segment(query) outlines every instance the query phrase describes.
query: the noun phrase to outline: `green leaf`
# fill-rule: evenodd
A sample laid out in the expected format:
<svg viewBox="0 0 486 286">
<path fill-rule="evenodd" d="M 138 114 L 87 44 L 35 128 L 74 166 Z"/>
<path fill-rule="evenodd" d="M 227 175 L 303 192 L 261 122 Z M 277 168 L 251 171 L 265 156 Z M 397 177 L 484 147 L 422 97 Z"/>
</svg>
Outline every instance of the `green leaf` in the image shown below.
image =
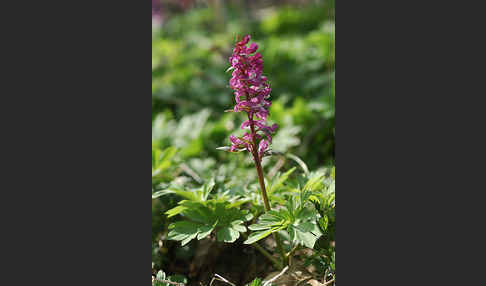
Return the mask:
<svg viewBox="0 0 486 286">
<path fill-rule="evenodd" d="M 205 226 L 201 226 L 198 230 L 199 234 L 197 235 L 197 239 L 200 240 L 205 238 L 210 235 L 214 228 L 213 226 L 203 225 Z"/>
<path fill-rule="evenodd" d="M 303 208 L 299 210 L 296 216 L 297 219 L 304 221 L 304 220 L 308 220 L 314 218 L 317 214 L 315 210 L 311 210 L 307 208 Z"/>
<path fill-rule="evenodd" d="M 179 206 L 166 212 L 172 214 L 179 213 L 184 217 L 190 219 L 190 221 L 181 221 L 169 225 L 169 230 L 168 239 L 182 241 L 183 245 L 195 238 L 199 240 L 203 239 L 210 235 L 215 229 L 217 230 L 216 237 L 218 241 L 229 242 L 233 242 L 240 237 L 240 232 L 247 232 L 246 227 L 242 224 L 252 218 L 247 211 L 229 207 L 230 203 L 226 201 L 219 202 L 212 200 L 205 202 L 195 202 L 187 201 L 181 201 Z"/>
<path fill-rule="evenodd" d="M 155 286 L 167 286 L 168 283 L 165 283 L 158 280 L 166 280 L 165 277 L 165 273 L 161 270 L 157 273 L 156 278 L 153 284 Z"/>
<path fill-rule="evenodd" d="M 245 220 L 247 221 L 251 221 L 249 220 L 253 219 L 253 214 L 251 213 L 249 213 L 245 215 Z"/>
<path fill-rule="evenodd" d="M 296 242 L 309 248 L 313 248 L 317 239 L 322 236 L 322 233 L 318 227 L 313 223 L 308 221 L 309 222 L 304 222 L 297 225 L 293 225 L 293 227 L 288 229 L 290 234 L 291 239 Z"/>
<path fill-rule="evenodd" d="M 244 241 L 244 244 L 251 244 L 256 242 L 266 237 L 274 232 L 276 232 L 284 228 L 282 227 L 275 227 L 265 231 L 260 231 L 251 233 L 246 241 Z"/>
<path fill-rule="evenodd" d="M 318 238 L 313 234 L 309 232 L 301 231 L 299 229 L 295 228 L 296 238 L 300 243 L 307 247 L 312 248 L 314 247 L 314 245 Z"/>
<path fill-rule="evenodd" d="M 262 286 L 262 279 L 258 278 L 255 278 L 250 284 L 249 286 Z"/>
<path fill-rule="evenodd" d="M 215 185 L 215 183 L 214 178 L 211 178 L 211 179 L 208 183 L 203 185 L 203 190 L 202 195 L 203 201 L 206 201 L 210 193 L 213 189 Z"/>
<path fill-rule="evenodd" d="M 188 243 L 198 235 L 198 232 L 197 232 L 195 233 L 194 233 L 188 236 L 184 239 L 182 240 L 181 245 L 182 246 L 186 245 Z"/>
<path fill-rule="evenodd" d="M 200 226 L 199 224 L 187 221 L 179 221 L 169 225 L 169 229 L 171 229 L 171 230 L 168 235 L 168 240 L 173 240 L 184 241 L 190 237 L 192 237 L 191 239 L 195 238 L 197 235 L 199 231 L 198 230 Z M 187 240 L 184 244 L 188 242 Z"/>
<path fill-rule="evenodd" d="M 166 279 L 166 275 L 164 271 L 160 270 L 159 270 L 156 276 L 157 279 L 166 280 L 165 277 Z"/>
<path fill-rule="evenodd" d="M 231 227 L 223 227 L 225 228 L 221 228 L 217 233 L 217 237 L 218 241 L 230 242 L 231 243 L 235 241 L 239 238 L 240 234 L 239 232 L 235 230 Z"/>
<path fill-rule="evenodd" d="M 269 228 L 269 225 L 267 224 L 253 224 L 247 227 L 250 228 L 248 229 L 255 231 L 261 230 L 265 230 Z"/>
<path fill-rule="evenodd" d="M 162 151 L 159 149 L 155 147 L 152 148 L 152 175 L 153 177 L 158 175 L 167 169 L 172 165 L 172 159 L 178 150 L 176 148 L 171 146 L 167 148 Z"/>
<path fill-rule="evenodd" d="M 185 276 L 179 275 L 172 275 L 168 277 L 168 280 L 173 282 L 177 282 L 187 284 L 188 280 Z"/>
<path fill-rule="evenodd" d="M 172 217 L 188 209 L 188 208 L 182 205 L 179 205 L 165 212 L 168 218 Z"/>
<path fill-rule="evenodd" d="M 245 244 L 250 244 L 255 242 L 271 234 L 287 227 L 291 222 L 290 216 L 287 210 L 281 209 L 278 211 L 269 211 L 263 214 L 259 218 L 258 223 L 250 225 L 248 228 L 251 230 L 257 231 L 251 234 L 245 242 Z"/>
<path fill-rule="evenodd" d="M 155 199 L 162 196 L 167 194 L 166 190 L 160 190 L 162 191 L 158 191 L 152 194 L 152 199 Z"/>
<path fill-rule="evenodd" d="M 195 191 L 193 190 L 186 190 L 174 189 L 170 189 L 166 191 L 172 193 L 173 193 L 178 195 L 188 200 L 197 201 L 201 201 L 199 197 Z"/>
<path fill-rule="evenodd" d="M 284 182 L 288 179 L 289 175 L 295 171 L 296 167 L 293 167 L 282 175 L 277 176 L 277 178 L 273 180 L 272 179 L 272 183 L 269 189 L 269 193 L 273 193 L 274 192 L 283 185 Z"/>
<path fill-rule="evenodd" d="M 262 223 L 278 223 L 285 219 L 285 218 L 280 212 L 274 211 L 272 210 L 260 216 L 259 221 Z"/>
<path fill-rule="evenodd" d="M 193 203 L 189 205 L 187 210 L 183 211 L 183 215 L 193 221 L 208 225 L 212 225 L 214 222 L 215 218 L 209 209 L 205 206 L 201 204 L 195 204 Z"/>
<path fill-rule="evenodd" d="M 306 191 L 316 191 L 319 189 L 324 187 L 323 180 L 325 175 L 321 173 L 316 173 L 318 174 L 312 174 L 314 175 L 308 180 L 303 189 L 304 193 Z"/>
<path fill-rule="evenodd" d="M 327 216 L 322 216 L 324 217 L 321 217 L 318 221 L 320 227 L 323 232 L 325 232 L 326 231 L 328 226 L 329 220 Z"/>
<path fill-rule="evenodd" d="M 243 221 L 241 220 L 236 220 L 231 223 L 232 227 L 235 231 L 242 232 L 246 232 L 246 227 L 243 225 Z"/>
</svg>

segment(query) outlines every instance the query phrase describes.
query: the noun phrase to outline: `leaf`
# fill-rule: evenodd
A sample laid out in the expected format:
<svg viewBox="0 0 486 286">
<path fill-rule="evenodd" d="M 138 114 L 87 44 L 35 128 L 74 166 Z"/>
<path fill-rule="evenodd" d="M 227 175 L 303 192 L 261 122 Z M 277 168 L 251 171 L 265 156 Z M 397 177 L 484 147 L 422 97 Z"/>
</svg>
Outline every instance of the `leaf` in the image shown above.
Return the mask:
<svg viewBox="0 0 486 286">
<path fill-rule="evenodd" d="M 270 211 L 264 214 L 259 217 L 258 223 L 250 225 L 248 228 L 251 230 L 256 230 L 256 232 L 253 232 L 244 243 L 249 244 L 256 242 L 264 238 L 274 232 L 276 232 L 287 227 L 291 222 L 290 218 L 287 211 L 282 209 L 278 211 Z"/>
<path fill-rule="evenodd" d="M 228 226 L 221 229 L 217 232 L 217 237 L 218 241 L 230 242 L 231 243 L 235 241 L 239 238 L 240 235 L 238 231 L 234 230 L 233 228 Z"/>
<path fill-rule="evenodd" d="M 198 235 L 198 232 L 197 232 L 195 233 L 194 233 L 188 236 L 183 240 L 182 239 L 181 246 L 187 245 L 186 244 L 188 243 Z"/>
<path fill-rule="evenodd" d="M 169 225 L 169 229 L 171 229 L 171 230 L 168 235 L 168 240 L 172 240 L 185 241 L 185 243 L 189 242 L 184 240 L 186 240 L 191 237 L 192 238 L 188 240 L 190 240 L 196 237 L 199 232 L 199 228 L 201 225 L 199 224 L 187 221 L 179 221 Z"/>
<path fill-rule="evenodd" d="M 320 173 L 316 174 L 315 174 L 308 180 L 303 189 L 304 193 L 306 191 L 316 191 L 319 189 L 324 187 L 323 181 L 324 177 L 324 174 Z"/>
<path fill-rule="evenodd" d="M 168 280 L 173 282 L 177 282 L 187 284 L 188 281 L 186 277 L 181 275 L 172 275 L 168 277 Z"/>
<path fill-rule="evenodd" d="M 169 194 L 164 190 L 160 190 L 162 191 L 158 191 L 152 194 L 152 199 L 155 199 L 164 195 Z"/>
<path fill-rule="evenodd" d="M 250 284 L 249 286 L 262 286 L 262 280 L 259 278 L 255 278 Z"/>
<path fill-rule="evenodd" d="M 303 208 L 297 213 L 296 218 L 302 221 L 305 221 L 313 218 L 316 217 L 317 214 L 315 210 L 311 210 L 307 208 Z"/>
<path fill-rule="evenodd" d="M 284 210 L 280 209 L 278 212 L 273 210 L 266 213 L 260 216 L 259 221 L 260 224 L 276 225 L 283 224 L 285 220 L 289 219 L 288 218 L 288 215 L 286 215 Z"/>
<path fill-rule="evenodd" d="M 199 240 L 203 239 L 210 235 L 214 228 L 215 227 L 211 226 L 203 225 L 205 226 L 201 226 L 198 230 L 199 234 L 198 232 L 197 239 Z"/>
<path fill-rule="evenodd" d="M 203 201 L 206 201 L 209 195 L 213 189 L 215 185 L 215 183 L 214 178 L 211 178 L 207 183 L 203 185 L 202 190 L 202 197 L 201 197 Z"/>
<path fill-rule="evenodd" d="M 164 271 L 160 270 L 159 270 L 156 276 L 156 278 L 153 285 L 156 286 L 167 286 L 168 283 L 165 283 L 158 280 L 166 280 L 166 275 Z"/>
<path fill-rule="evenodd" d="M 239 206 L 248 202 L 252 200 L 250 199 L 239 199 L 235 201 L 231 203 L 230 203 L 229 207 L 233 208 L 234 207 L 239 207 Z M 252 216 L 251 212 L 250 215 Z"/>
<path fill-rule="evenodd" d="M 245 216 L 245 220 L 247 221 L 251 221 L 249 220 L 253 219 L 253 214 L 251 213 L 247 213 Z"/>
<path fill-rule="evenodd" d="M 318 221 L 320 227 L 323 232 L 325 232 L 326 231 L 328 226 L 329 220 L 327 216 L 322 216 L 324 217 L 321 217 Z"/>
<path fill-rule="evenodd" d="M 248 228 L 251 230 L 255 230 L 257 232 L 252 233 L 244 243 L 249 244 L 253 243 L 271 234 L 287 227 L 291 222 L 289 214 L 286 210 L 282 209 L 278 211 L 270 211 L 264 214 L 259 217 L 258 223 L 250 225 Z"/>
<path fill-rule="evenodd" d="M 181 201 L 179 206 L 168 211 L 166 213 L 174 214 L 179 211 L 181 215 L 190 219 L 192 221 L 180 221 L 169 225 L 169 231 L 168 239 L 182 241 L 183 245 L 196 238 L 199 240 L 203 239 L 210 235 L 216 228 L 216 237 L 218 241 L 229 242 L 233 242 L 240 237 L 240 232 L 247 232 L 246 227 L 242 224 L 246 221 L 251 220 L 252 216 L 247 210 L 241 210 L 229 207 L 230 203 L 226 201 L 220 202 L 210 200 L 206 202 L 186 201 Z"/>
<path fill-rule="evenodd" d="M 334 193 L 335 191 L 335 181 L 332 181 L 328 189 L 328 193 Z"/>
<path fill-rule="evenodd" d="M 315 223 L 308 221 L 296 225 L 294 224 L 291 229 L 290 226 L 288 230 L 293 241 L 305 246 L 309 248 L 313 248 L 317 239 L 322 236 L 322 233 Z"/>
<path fill-rule="evenodd" d="M 256 231 L 261 230 L 265 230 L 269 228 L 269 225 L 267 224 L 253 224 L 248 227 L 251 230 Z"/>
<path fill-rule="evenodd" d="M 243 225 L 233 225 L 232 228 L 236 231 L 241 232 L 243 233 L 247 231 L 245 226 Z"/>
<path fill-rule="evenodd" d="M 199 203 L 195 204 L 193 203 L 191 204 L 184 204 L 188 206 L 189 207 L 185 210 L 184 210 L 182 214 L 189 219 L 200 223 L 208 225 L 212 225 L 216 219 L 215 218 L 215 217 L 207 207 Z"/>
<path fill-rule="evenodd" d="M 187 208 L 187 207 L 180 205 L 179 205 L 165 212 L 168 218 L 172 217 L 188 209 Z"/>
<path fill-rule="evenodd" d="M 188 189 L 186 190 L 176 186 L 171 187 L 165 190 L 159 191 L 152 195 L 154 196 L 156 194 L 159 196 L 167 194 L 175 194 L 180 196 L 186 199 L 191 201 L 202 202 L 207 200 L 210 193 L 215 185 L 214 178 L 205 183 L 201 187 L 193 189 Z"/>
<path fill-rule="evenodd" d="M 159 270 L 156 276 L 157 279 L 165 280 L 166 275 L 164 271 L 160 270 Z"/>
<path fill-rule="evenodd" d="M 162 151 L 159 149 L 153 146 L 152 151 L 152 177 L 159 175 L 161 173 L 167 169 L 172 165 L 172 161 L 171 160 L 177 152 L 177 149 L 174 147 L 169 147 L 165 149 Z"/>
<path fill-rule="evenodd" d="M 289 175 L 295 171 L 296 167 L 293 167 L 282 175 L 279 175 L 276 179 L 272 180 L 272 183 L 270 188 L 269 189 L 269 193 L 272 193 L 282 186 L 284 182 L 288 179 Z"/>
<path fill-rule="evenodd" d="M 285 227 L 275 227 L 265 231 L 261 231 L 251 233 L 248 238 L 245 242 L 244 240 L 244 244 L 251 244 L 256 242 L 266 237 L 271 234 L 280 230 L 284 228 Z"/>
<path fill-rule="evenodd" d="M 312 249 L 313 248 L 316 241 L 317 241 L 318 237 L 313 234 L 309 232 L 302 231 L 297 228 L 295 228 L 295 237 L 298 242 L 307 247 Z"/>
</svg>

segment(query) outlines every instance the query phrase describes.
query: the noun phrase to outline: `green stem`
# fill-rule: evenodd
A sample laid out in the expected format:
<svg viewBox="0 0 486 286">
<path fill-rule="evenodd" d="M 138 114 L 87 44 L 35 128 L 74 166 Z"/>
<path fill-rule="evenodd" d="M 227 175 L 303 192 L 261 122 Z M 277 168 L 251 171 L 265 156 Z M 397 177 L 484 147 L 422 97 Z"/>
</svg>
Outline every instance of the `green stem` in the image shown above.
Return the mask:
<svg viewBox="0 0 486 286">
<path fill-rule="evenodd" d="M 299 247 L 298 243 L 297 245 L 292 248 L 290 252 L 286 254 L 288 261 L 288 265 L 291 266 L 292 266 L 292 258 L 294 253 Z"/>
</svg>

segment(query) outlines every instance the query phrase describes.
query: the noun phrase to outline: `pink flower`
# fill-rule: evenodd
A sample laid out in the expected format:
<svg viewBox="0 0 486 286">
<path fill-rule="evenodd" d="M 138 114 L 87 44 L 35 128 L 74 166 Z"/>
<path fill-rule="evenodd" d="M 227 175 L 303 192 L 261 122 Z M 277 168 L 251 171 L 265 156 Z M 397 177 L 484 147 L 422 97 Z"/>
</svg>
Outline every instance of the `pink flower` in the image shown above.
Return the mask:
<svg viewBox="0 0 486 286">
<path fill-rule="evenodd" d="M 251 152 L 261 160 L 264 153 L 272 142 L 271 134 L 275 132 L 277 128 L 276 123 L 271 126 L 266 125 L 266 120 L 268 116 L 268 108 L 272 105 L 269 100 L 271 89 L 267 81 L 267 77 L 262 76 L 263 64 L 262 54 L 256 52 L 259 46 L 255 43 L 251 43 L 249 47 L 246 46 L 250 40 L 250 35 L 245 35 L 241 41 L 236 43 L 229 61 L 233 69 L 232 76 L 229 82 L 230 86 L 234 91 L 236 104 L 233 109 L 234 112 L 246 112 L 249 118 L 240 125 L 241 129 L 250 129 L 250 133 L 246 133 L 242 137 L 238 137 L 231 135 L 229 139 L 232 143 L 230 150 L 232 152 L 237 151 L 243 148 Z M 261 139 L 264 137 L 257 133 L 263 133 L 267 139 Z M 253 150 L 258 147 L 258 150 Z"/>
<path fill-rule="evenodd" d="M 259 144 L 258 153 L 260 157 L 261 158 L 268 147 L 269 144 L 268 143 L 264 138 L 263 140 L 261 140 Z"/>
</svg>

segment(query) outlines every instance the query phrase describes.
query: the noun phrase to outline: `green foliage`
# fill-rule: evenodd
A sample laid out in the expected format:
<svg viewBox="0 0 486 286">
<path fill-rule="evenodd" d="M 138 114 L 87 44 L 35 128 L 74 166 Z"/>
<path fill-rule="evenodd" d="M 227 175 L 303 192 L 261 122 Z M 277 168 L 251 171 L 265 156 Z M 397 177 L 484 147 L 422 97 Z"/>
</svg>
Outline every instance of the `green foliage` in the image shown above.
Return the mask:
<svg viewBox="0 0 486 286">
<path fill-rule="evenodd" d="M 263 284 L 262 279 L 258 278 L 256 278 L 248 285 L 251 286 L 262 286 Z"/>
<path fill-rule="evenodd" d="M 172 159 L 178 150 L 174 147 L 169 147 L 163 150 L 156 147 L 152 147 L 152 179 L 153 183 L 161 181 L 169 179 L 164 171 L 165 171 L 171 167 L 173 163 Z"/>
<path fill-rule="evenodd" d="M 315 242 L 324 234 L 318 226 L 321 216 L 316 209 L 311 207 L 310 198 L 314 192 L 320 191 L 323 186 L 321 181 L 325 178 L 323 174 L 318 174 L 310 177 L 302 189 L 293 189 L 293 192 L 285 198 L 286 203 L 284 208 L 282 208 L 277 211 L 270 211 L 260 216 L 258 222 L 249 226 L 250 230 L 254 231 L 245 242 L 245 244 L 252 244 L 264 238 L 273 233 L 286 230 L 290 238 L 290 242 L 294 245 L 302 245 L 310 248 L 314 248 Z M 295 167 L 276 179 L 276 184 L 272 185 L 271 192 L 276 188 L 281 187 L 288 177 L 295 169 Z"/>
<path fill-rule="evenodd" d="M 216 233 L 216 237 L 218 241 L 229 242 L 235 242 L 240 236 L 240 232 L 246 232 L 246 228 L 243 223 L 252 219 L 253 215 L 247 210 L 241 210 L 236 207 L 233 207 L 231 203 L 218 201 L 210 201 L 205 203 L 201 202 L 183 200 L 179 206 L 168 211 L 167 214 L 171 216 L 179 214 L 190 220 L 177 221 L 169 226 L 169 230 L 168 239 L 181 241 L 183 246 L 197 237 L 198 241 L 209 236 L 212 232 Z"/>
<path fill-rule="evenodd" d="M 283 174 L 277 174 L 270 184 L 270 186 L 267 186 L 267 190 L 268 189 L 270 194 L 274 193 L 276 191 L 283 186 L 284 183 L 295 170 L 296 168 L 294 167 L 292 168 Z"/>
<path fill-rule="evenodd" d="M 159 191 L 152 195 L 152 199 L 169 194 L 175 194 L 185 199 L 178 202 L 178 206 L 168 210 L 166 214 L 169 218 L 178 215 L 182 216 L 185 220 L 176 222 L 169 225 L 169 230 L 168 239 L 179 241 L 184 245 L 196 238 L 199 240 L 204 239 L 214 232 L 218 241 L 229 242 L 233 242 L 240 237 L 240 232 L 246 232 L 246 228 L 243 223 L 252 219 L 253 215 L 247 210 L 240 210 L 239 206 L 248 201 L 247 199 L 241 199 L 237 197 L 230 198 L 223 193 L 209 198 L 211 192 L 215 185 L 214 179 L 205 184 L 199 188 L 186 190 L 182 189 L 171 188 Z"/>
<path fill-rule="evenodd" d="M 206 201 L 215 184 L 213 179 L 208 183 L 203 185 L 202 187 L 190 190 L 186 190 L 181 188 L 173 187 L 163 190 L 158 191 L 151 195 L 153 199 L 154 199 L 164 195 L 173 193 L 178 195 L 189 200 L 200 202 Z"/>
</svg>

